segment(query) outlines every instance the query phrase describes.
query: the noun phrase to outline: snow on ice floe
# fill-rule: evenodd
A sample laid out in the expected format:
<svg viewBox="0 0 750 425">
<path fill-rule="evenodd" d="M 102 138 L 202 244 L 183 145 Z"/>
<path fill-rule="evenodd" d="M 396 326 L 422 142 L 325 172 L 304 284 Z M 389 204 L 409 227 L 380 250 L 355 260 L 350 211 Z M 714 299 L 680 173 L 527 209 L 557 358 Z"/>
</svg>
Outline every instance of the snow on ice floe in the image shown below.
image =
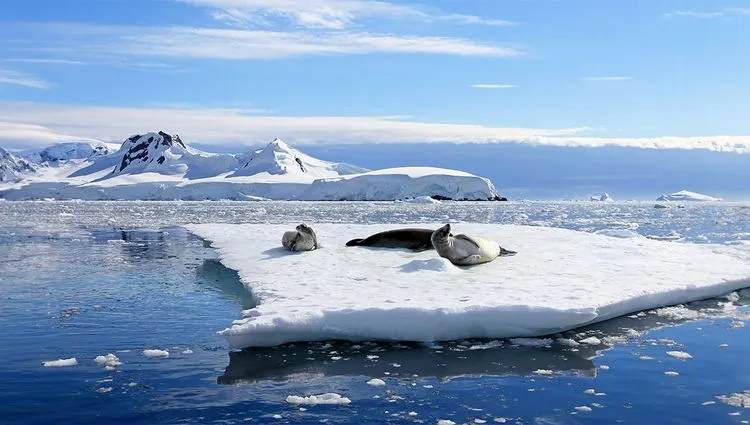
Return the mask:
<svg viewBox="0 0 750 425">
<path fill-rule="evenodd" d="M 78 364 L 77 360 L 74 356 L 73 358 L 65 359 L 60 359 L 52 361 L 43 361 L 42 363 L 44 367 L 63 367 L 74 366 Z"/>
<path fill-rule="evenodd" d="M 657 201 L 720 201 L 723 199 L 685 190 L 683 190 L 678 192 L 670 194 L 663 194 L 657 198 Z"/>
<path fill-rule="evenodd" d="M 746 408 L 750 408 L 750 390 L 747 390 L 742 393 L 734 393 L 727 395 L 720 395 L 716 397 L 719 401 L 730 406 L 737 407 Z"/>
<path fill-rule="evenodd" d="M 285 401 L 290 404 L 303 405 L 316 405 L 320 404 L 335 405 L 345 405 L 351 403 L 351 400 L 336 393 L 325 393 L 325 394 L 305 396 L 288 395 Z"/>
<path fill-rule="evenodd" d="M 186 226 L 195 234 L 212 242 L 225 266 L 235 270 L 261 304 L 220 332 L 234 348 L 277 345 L 289 342 L 337 339 L 434 341 L 470 338 L 499 338 L 532 337 L 547 335 L 639 311 L 713 297 L 750 286 L 750 247 L 742 245 L 701 245 L 655 241 L 645 238 L 622 239 L 564 229 L 513 225 L 457 224 L 454 231 L 489 238 L 519 253 L 477 267 L 461 268 L 443 263 L 434 251 L 419 252 L 344 246 L 346 240 L 408 225 L 311 224 L 324 248 L 306 253 L 286 253 L 280 246 L 280 235 L 294 223 L 277 225 L 263 224 L 206 224 Z"/>
</svg>

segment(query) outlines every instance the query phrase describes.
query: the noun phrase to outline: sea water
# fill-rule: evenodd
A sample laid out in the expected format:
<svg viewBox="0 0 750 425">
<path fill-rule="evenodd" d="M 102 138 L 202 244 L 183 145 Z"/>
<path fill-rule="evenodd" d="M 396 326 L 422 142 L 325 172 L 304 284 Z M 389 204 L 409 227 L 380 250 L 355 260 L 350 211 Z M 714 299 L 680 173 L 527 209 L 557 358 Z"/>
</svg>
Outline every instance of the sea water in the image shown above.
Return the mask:
<svg viewBox="0 0 750 425">
<path fill-rule="evenodd" d="M 554 336 L 552 340 L 467 340 L 426 344 L 322 342 L 230 352 L 225 341 L 216 334 L 255 302 L 234 272 L 222 266 L 210 246 L 178 226 L 187 223 L 287 223 L 308 222 L 360 223 L 479 222 L 554 226 L 586 231 L 628 230 L 669 243 L 750 243 L 750 203 L 687 204 L 682 208 L 655 209 L 653 203 L 545 202 L 406 204 L 390 203 L 204 202 L 4 202 L 0 203 L 0 424 L 303 423 L 485 423 L 550 424 L 574 423 L 747 423 L 750 382 L 748 319 L 750 295 L 744 291 L 687 305 L 639 313 Z M 287 403 L 288 396 L 307 396 L 334 393 L 351 400 L 347 405 L 307 405 Z M 44 367 L 43 362 L 76 357 L 77 366 Z M 111 352 L 121 364 L 108 367 L 94 360 Z M 143 350 L 164 350 L 169 357 L 147 357 Z M 570 338 L 590 343 L 568 346 Z"/>
</svg>

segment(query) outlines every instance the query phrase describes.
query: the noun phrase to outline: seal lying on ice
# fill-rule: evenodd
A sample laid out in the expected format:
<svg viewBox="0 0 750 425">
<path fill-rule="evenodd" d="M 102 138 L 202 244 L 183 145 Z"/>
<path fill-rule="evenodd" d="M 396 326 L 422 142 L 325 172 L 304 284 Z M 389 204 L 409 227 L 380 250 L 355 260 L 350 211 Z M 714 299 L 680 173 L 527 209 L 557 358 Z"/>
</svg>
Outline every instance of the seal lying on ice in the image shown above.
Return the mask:
<svg viewBox="0 0 750 425">
<path fill-rule="evenodd" d="M 345 246 L 361 246 L 387 248 L 404 248 L 416 251 L 423 251 L 433 249 L 431 238 L 434 229 L 412 228 L 405 228 L 403 229 L 396 229 L 377 233 L 365 238 L 353 239 L 347 242 Z"/>
<path fill-rule="evenodd" d="M 516 255 L 515 251 L 507 250 L 499 246 L 497 242 L 477 237 L 472 237 L 462 234 L 454 236 L 451 233 L 451 228 L 450 223 L 434 231 L 431 236 L 431 242 L 437 252 L 441 257 L 446 258 L 455 265 L 463 266 L 480 264 L 492 261 L 499 256 L 507 256 Z"/>
<path fill-rule="evenodd" d="M 282 241 L 282 246 L 291 251 L 310 251 L 318 248 L 317 238 L 312 228 L 304 224 L 297 225 L 294 231 L 288 231 L 283 234 Z"/>
</svg>

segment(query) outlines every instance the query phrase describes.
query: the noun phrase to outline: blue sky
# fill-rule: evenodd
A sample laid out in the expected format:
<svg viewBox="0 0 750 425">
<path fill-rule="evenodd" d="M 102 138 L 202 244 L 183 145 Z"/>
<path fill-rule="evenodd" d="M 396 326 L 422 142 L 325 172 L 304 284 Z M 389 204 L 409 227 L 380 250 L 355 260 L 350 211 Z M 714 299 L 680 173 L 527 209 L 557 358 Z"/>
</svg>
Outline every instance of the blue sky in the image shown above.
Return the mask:
<svg viewBox="0 0 750 425">
<path fill-rule="evenodd" d="M 601 146 L 693 150 L 713 159 L 716 151 L 750 153 L 750 2 L 746 0 L 689 1 L 681 0 L 436 0 L 428 1 L 306 0 L 5 0 L 0 3 L 0 145 L 17 149 L 87 138 L 118 142 L 132 134 L 159 129 L 180 134 L 187 141 L 209 150 L 242 151 L 278 137 L 300 147 L 341 146 L 356 159 L 357 146 L 367 145 L 372 155 L 388 158 L 389 149 L 397 145 L 416 155 L 428 142 L 445 157 L 455 157 L 460 143 L 482 143 L 476 151 L 509 152 L 491 145 L 514 144 L 571 148 L 569 157 L 576 157 L 576 148 Z"/>
<path fill-rule="evenodd" d="M 0 6 L 0 116 L 5 116 L 0 143 L 46 143 L 57 137 L 87 137 L 114 141 L 156 125 L 206 144 L 256 144 L 278 135 L 296 144 L 381 142 L 464 141 L 492 142 L 514 140 L 563 145 L 620 144 L 690 147 L 719 140 L 720 149 L 733 150 L 750 147 L 750 122 L 747 118 L 750 83 L 750 5 L 746 0 L 701 2 L 670 0 L 566 0 L 442 0 L 434 1 L 306 0 L 70 0 L 58 3 L 45 0 L 4 0 Z M 198 124 L 195 116 L 212 117 Z M 126 115 L 129 122 L 113 122 Z M 224 128 L 210 129 L 211 121 Z M 636 138 L 659 138 L 649 142 Z"/>
</svg>

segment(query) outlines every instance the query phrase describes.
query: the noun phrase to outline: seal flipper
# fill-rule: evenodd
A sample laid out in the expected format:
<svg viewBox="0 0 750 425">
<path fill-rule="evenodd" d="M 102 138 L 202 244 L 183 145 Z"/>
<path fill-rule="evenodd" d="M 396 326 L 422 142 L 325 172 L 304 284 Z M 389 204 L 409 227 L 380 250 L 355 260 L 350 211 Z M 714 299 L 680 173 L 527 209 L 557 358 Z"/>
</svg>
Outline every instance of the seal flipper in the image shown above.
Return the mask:
<svg viewBox="0 0 750 425">
<path fill-rule="evenodd" d="M 502 247 L 500 247 L 500 251 L 499 256 L 513 256 L 517 254 L 517 252 L 516 251 L 508 250 Z"/>
<path fill-rule="evenodd" d="M 365 239 L 359 238 L 355 239 L 353 239 L 347 242 L 346 241 L 346 246 L 357 246 L 361 244 L 364 240 Z"/>
<path fill-rule="evenodd" d="M 480 247 L 478 243 L 470 237 L 464 234 L 460 234 L 453 237 L 456 239 L 459 239 L 467 241 L 474 245 L 477 249 L 480 249 Z"/>
</svg>

